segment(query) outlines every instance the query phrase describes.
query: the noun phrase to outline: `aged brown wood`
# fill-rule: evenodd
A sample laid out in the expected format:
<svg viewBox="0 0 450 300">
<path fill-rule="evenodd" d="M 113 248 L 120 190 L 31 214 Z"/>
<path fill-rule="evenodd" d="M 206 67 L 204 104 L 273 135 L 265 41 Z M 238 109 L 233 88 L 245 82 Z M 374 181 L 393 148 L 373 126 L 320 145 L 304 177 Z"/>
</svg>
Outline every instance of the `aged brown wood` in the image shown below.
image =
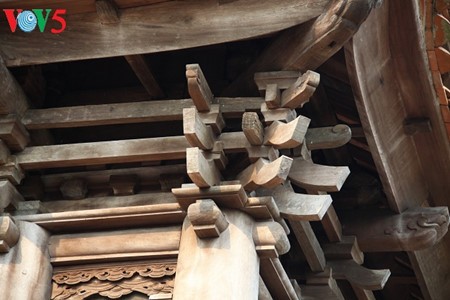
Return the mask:
<svg viewBox="0 0 450 300">
<path fill-rule="evenodd" d="M 23 196 L 17 191 L 16 187 L 7 180 L 0 180 L 0 212 L 1 214 L 4 210 L 4 209 L 11 205 L 16 208 L 18 207 L 18 203 L 24 200 Z"/>
<path fill-rule="evenodd" d="M 110 26 L 101 25 L 95 12 L 76 15 L 67 15 L 66 20 L 69 25 L 62 35 L 46 34 L 44 43 L 43 36 L 38 30 L 26 36 L 11 33 L 8 26 L 1 26 L 0 31 L 0 49 L 8 66 L 15 66 L 107 57 L 150 53 L 195 47 L 245 39 L 272 33 L 303 23 L 318 16 L 329 1 L 321 0 L 312 3 L 306 0 L 299 1 L 289 0 L 274 1 L 270 0 L 256 1 L 242 0 L 230 2 L 226 5 L 218 5 L 216 1 L 166 1 L 156 5 L 143 6 L 121 10 L 120 23 Z M 120 8 L 122 3 L 116 2 Z M 35 52 L 37 46 L 41 50 Z M 152 38 L 142 38 L 144 36 Z"/>
<path fill-rule="evenodd" d="M 0 217 L 0 253 L 5 253 L 9 252 L 11 248 L 12 248 L 16 245 L 18 241 L 20 236 L 20 232 L 18 228 L 12 219 L 8 216 L 4 216 Z"/>
<path fill-rule="evenodd" d="M 253 112 L 245 112 L 242 117 L 242 129 L 247 139 L 251 145 L 258 146 L 263 144 L 264 140 L 264 129 L 262 124 L 257 113 Z"/>
<path fill-rule="evenodd" d="M 9 149 L 15 151 L 19 151 L 24 149 L 30 141 L 30 136 L 26 129 L 18 118 L 14 115 L 10 115 L 0 119 L 0 139 L 7 144 Z"/>
<path fill-rule="evenodd" d="M 192 147 L 198 147 L 204 150 L 210 150 L 214 147 L 214 143 L 216 139 L 213 132 L 211 127 L 204 124 L 197 111 L 195 107 L 191 108 L 187 108 L 183 109 L 183 132 L 186 138 Z"/>
<path fill-rule="evenodd" d="M 282 226 L 278 223 L 271 221 L 260 222 L 256 222 L 253 228 L 253 240 L 255 244 L 255 248 L 257 252 L 260 257 L 269 258 L 276 258 L 280 255 L 286 254 L 290 249 L 290 243 L 287 236 L 286 232 Z"/>
<path fill-rule="evenodd" d="M 209 160 L 205 158 L 203 151 L 196 147 L 192 148 L 186 148 L 186 156 L 187 174 L 196 185 L 201 188 L 208 188 L 215 185 L 219 184 L 221 179 L 221 175 L 219 170 L 213 160 Z"/>
<path fill-rule="evenodd" d="M 194 203 L 190 205 L 187 211 L 187 216 L 192 225 L 197 236 L 202 239 L 207 238 L 212 238 L 219 237 L 222 232 L 227 229 L 229 224 L 222 212 L 216 205 L 213 200 L 209 199 L 204 199 L 202 200 L 198 200 Z"/>
<path fill-rule="evenodd" d="M 294 84 L 281 93 L 281 107 L 295 109 L 299 107 L 303 107 L 304 104 L 310 100 L 308 99 L 312 96 L 320 82 L 320 76 L 318 73 L 311 71 L 306 71 L 302 76 L 298 78 Z"/>
<path fill-rule="evenodd" d="M 264 138 L 264 145 L 271 145 L 278 149 L 284 149 L 293 148 L 297 147 L 303 143 L 310 121 L 310 119 L 303 116 L 299 116 L 294 120 L 286 124 L 278 121 L 274 121 L 270 126 L 265 129 Z"/>
<path fill-rule="evenodd" d="M 342 241 L 335 243 L 328 243 L 322 244 L 323 251 L 327 260 L 346 260 L 350 259 L 354 260 L 357 264 L 363 264 L 364 260 L 364 253 L 360 249 L 357 240 L 355 236 L 343 236 Z"/>
<path fill-rule="evenodd" d="M 260 271 L 262 279 L 267 283 L 267 287 L 271 294 L 274 299 L 281 299 L 298 300 L 299 298 L 282 265 L 278 258 L 262 258 L 260 264 Z"/>
<path fill-rule="evenodd" d="M 6 67 L 4 61 L 4 57 L 0 56 L 0 115 L 15 114 L 21 116 L 28 108 L 28 101 L 26 96 L 22 89 L 17 82 L 14 77 Z"/>
<path fill-rule="evenodd" d="M 4 142 L 0 140 L 0 164 L 4 164 L 7 163 L 10 156 L 10 152 L 8 147 L 7 146 Z"/>
<path fill-rule="evenodd" d="M 111 175 L 109 179 L 109 184 L 112 188 L 113 190 L 113 194 L 117 196 L 131 195 L 135 194 L 138 177 L 134 174 L 130 175 Z"/>
<path fill-rule="evenodd" d="M 199 112 L 205 112 L 210 110 L 210 106 L 213 101 L 214 97 L 210 89 L 206 79 L 199 65 L 197 64 L 190 64 L 186 66 L 186 75 L 189 94 L 193 100 L 194 104 Z"/>
<path fill-rule="evenodd" d="M 272 72 L 258 72 L 254 74 L 254 80 L 257 86 L 259 91 L 265 91 L 269 85 L 277 84 L 278 88 L 283 90 L 287 89 L 294 84 L 299 77 L 300 77 L 301 73 L 297 71 L 274 71 Z"/>
<path fill-rule="evenodd" d="M 78 179 L 71 179 L 66 181 L 61 184 L 60 189 L 62 195 L 64 199 L 73 200 L 78 200 L 83 199 L 85 198 L 88 191 L 87 189 L 87 185 L 84 179 L 80 178 L 76 178 Z"/>
<path fill-rule="evenodd" d="M 125 58 L 132 69 L 144 87 L 151 99 L 160 99 L 164 97 L 164 93 L 161 89 L 157 81 L 154 76 L 154 75 L 147 62 L 144 55 L 126 55 Z"/>
<path fill-rule="evenodd" d="M 349 126 L 342 124 L 331 127 L 313 128 L 309 128 L 305 137 L 306 141 L 306 145 L 309 150 L 327 149 L 331 149 L 339 147 L 344 145 L 349 142 L 352 136 L 352 132 Z"/>
<path fill-rule="evenodd" d="M 281 104 L 281 94 L 277 84 L 269 84 L 266 86 L 265 101 L 265 102 L 268 108 L 271 109 L 279 108 Z"/>
<path fill-rule="evenodd" d="M 277 70 L 301 71 L 312 70 L 317 68 L 334 54 L 355 34 L 362 22 L 366 19 L 370 12 L 372 7 L 376 1 L 370 0 L 363 0 L 345 1 L 339 0 L 334 2 L 315 20 L 295 27 L 286 31 L 274 40 L 255 61 L 252 65 L 243 72 L 227 89 L 224 93 L 229 95 L 240 94 L 253 90 L 252 79 L 256 72 L 261 72 Z"/>
<path fill-rule="evenodd" d="M 101 23 L 102 24 L 116 24 L 120 22 L 120 20 L 118 8 L 114 0 L 95 0 L 95 5 L 97 13 L 98 16 Z"/>
</svg>

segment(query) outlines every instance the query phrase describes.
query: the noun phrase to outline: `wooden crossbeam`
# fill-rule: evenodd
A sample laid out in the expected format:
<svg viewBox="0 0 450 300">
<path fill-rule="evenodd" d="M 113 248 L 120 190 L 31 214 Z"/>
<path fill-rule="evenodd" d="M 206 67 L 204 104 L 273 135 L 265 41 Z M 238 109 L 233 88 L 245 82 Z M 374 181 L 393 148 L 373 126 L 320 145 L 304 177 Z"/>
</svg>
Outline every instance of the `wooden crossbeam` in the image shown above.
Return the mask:
<svg viewBox="0 0 450 300">
<path fill-rule="evenodd" d="M 246 112 L 243 114 L 242 121 L 242 129 L 244 133 L 251 145 L 253 145 L 258 146 L 263 144 L 264 140 L 264 129 L 262 124 L 257 113 L 255 112 Z"/>
<path fill-rule="evenodd" d="M 16 208 L 18 207 L 19 203 L 19 202 L 23 202 L 24 200 L 22 196 L 17 190 L 14 185 L 13 185 L 7 180 L 1 180 L 0 183 L 0 212 L 1 214 L 4 210 L 4 209 L 11 205 Z"/>
<path fill-rule="evenodd" d="M 128 55 L 124 57 L 149 95 L 153 99 L 159 99 L 164 97 L 164 93 L 155 78 L 151 69 L 143 55 Z"/>
<path fill-rule="evenodd" d="M 9 149 L 14 151 L 18 151 L 23 150 L 30 141 L 30 135 L 21 122 L 15 115 L 10 115 L 0 119 L 0 139 L 5 142 Z"/>
<path fill-rule="evenodd" d="M 62 35 L 46 35 L 44 44 L 41 35 L 30 35 L 25 39 L 20 35 L 12 34 L 8 26 L 1 26 L 0 31 L 0 50 L 4 55 L 7 66 L 13 66 L 37 64 L 149 53 L 189 48 L 251 38 L 277 32 L 315 18 L 321 13 L 329 0 L 320 0 L 312 3 L 308 0 L 284 0 L 280 1 L 266 0 L 251 2 L 240 0 L 231 2 L 226 5 L 217 5 L 216 1 L 207 2 L 187 1 L 165 1 L 157 5 L 141 5 L 146 2 L 134 0 L 131 6 L 127 1 L 116 1 L 119 7 L 136 6 L 139 1 L 139 7 L 120 10 L 120 22 L 111 26 L 101 24 L 95 12 L 83 14 L 67 15 L 66 20 L 69 25 Z M 88 4 L 93 8 L 93 2 Z M 78 42 L 84 40 L 83 45 Z"/>
<path fill-rule="evenodd" d="M 177 100 L 151 101 L 94 105 L 90 105 L 58 108 L 40 109 L 32 109 L 27 111 L 22 119 L 23 123 L 27 129 L 40 129 L 65 128 L 106 125 L 150 122 L 173 121 L 182 120 L 183 116 L 183 109 L 192 107 L 194 104 L 192 99 L 181 99 Z M 244 112 L 249 111 L 258 111 L 265 99 L 256 96 L 255 98 L 216 98 L 221 107 L 220 112 L 226 117 L 241 117 Z M 219 113 L 219 105 L 212 105 L 210 112 L 206 113 L 198 113 L 206 125 L 217 127 L 214 132 L 218 133 L 223 127 L 223 120 L 217 120 Z"/>
</svg>

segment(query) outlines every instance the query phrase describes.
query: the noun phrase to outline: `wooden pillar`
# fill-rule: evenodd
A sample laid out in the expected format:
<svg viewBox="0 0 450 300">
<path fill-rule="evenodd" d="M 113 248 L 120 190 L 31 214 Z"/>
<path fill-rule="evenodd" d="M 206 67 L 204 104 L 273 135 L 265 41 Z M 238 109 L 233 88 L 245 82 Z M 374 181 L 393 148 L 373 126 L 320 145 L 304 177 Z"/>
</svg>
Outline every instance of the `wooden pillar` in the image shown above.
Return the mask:
<svg viewBox="0 0 450 300">
<path fill-rule="evenodd" d="M 221 209 L 229 223 L 228 228 L 220 233 L 220 237 L 214 238 L 200 239 L 195 232 L 189 218 L 185 219 L 183 226 L 173 294 L 173 300 L 181 300 L 200 299 L 204 300 L 213 299 L 258 299 L 259 281 L 259 262 L 252 236 L 254 220 L 246 214 L 241 211 Z"/>
<path fill-rule="evenodd" d="M 49 233 L 37 225 L 28 222 L 16 221 L 16 225 L 20 232 L 20 236 L 16 245 L 10 249 L 8 253 L 0 254 L 0 274 L 2 274 L 2 279 L 0 283 L 1 299 L 50 299 L 51 287 L 52 268 L 47 248 L 49 237 Z"/>
</svg>

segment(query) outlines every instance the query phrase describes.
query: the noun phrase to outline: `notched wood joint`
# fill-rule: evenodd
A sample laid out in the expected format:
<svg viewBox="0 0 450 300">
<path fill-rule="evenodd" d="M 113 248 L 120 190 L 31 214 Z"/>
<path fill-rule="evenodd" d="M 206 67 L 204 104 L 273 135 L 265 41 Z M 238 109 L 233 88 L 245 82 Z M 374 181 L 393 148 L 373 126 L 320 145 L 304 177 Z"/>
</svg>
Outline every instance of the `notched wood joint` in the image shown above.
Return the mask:
<svg viewBox="0 0 450 300">
<path fill-rule="evenodd" d="M 202 239 L 219 237 L 221 233 L 227 229 L 229 224 L 222 212 L 212 199 L 205 199 L 203 200 L 198 200 L 193 204 L 188 207 L 187 215 L 189 219 L 193 226 L 193 228 L 198 237 Z"/>
</svg>

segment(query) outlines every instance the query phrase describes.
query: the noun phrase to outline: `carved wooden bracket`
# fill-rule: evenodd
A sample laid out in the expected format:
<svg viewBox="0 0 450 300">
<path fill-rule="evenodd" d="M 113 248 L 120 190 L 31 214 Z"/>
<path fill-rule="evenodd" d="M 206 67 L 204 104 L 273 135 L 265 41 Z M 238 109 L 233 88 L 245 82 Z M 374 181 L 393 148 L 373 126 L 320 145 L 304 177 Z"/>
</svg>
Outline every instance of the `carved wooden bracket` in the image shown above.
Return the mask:
<svg viewBox="0 0 450 300">
<path fill-rule="evenodd" d="M 256 246 L 256 250 L 259 256 L 267 258 L 276 258 L 280 255 L 284 254 L 288 252 L 290 248 L 290 244 L 285 231 L 282 226 L 278 223 L 271 221 L 266 222 L 256 222 L 253 231 L 253 239 Z"/>
<path fill-rule="evenodd" d="M 328 265 L 322 272 L 310 273 L 306 275 L 306 281 L 307 285 L 301 285 L 302 292 L 302 296 L 307 299 L 310 297 L 313 299 L 317 298 L 321 299 L 340 300 L 345 300 L 345 299 L 337 283 L 332 270 Z"/>
<path fill-rule="evenodd" d="M 216 138 L 211 127 L 207 125 L 205 125 L 197 112 L 196 108 L 192 107 L 183 109 L 183 130 L 184 134 L 190 145 L 194 147 L 198 147 L 204 150 L 209 150 L 213 149 Z"/>
<path fill-rule="evenodd" d="M 317 73 L 312 71 L 308 71 L 298 78 L 294 84 L 281 93 L 281 107 L 286 108 L 296 109 L 298 107 L 302 107 L 309 99 L 313 94 L 320 81 L 320 75 Z"/>
<path fill-rule="evenodd" d="M 17 160 L 17 156 L 12 155 L 8 157 L 6 162 L 2 165 L 0 163 L 0 179 L 6 179 L 10 181 L 11 183 L 16 184 L 20 184 L 21 181 L 24 177 L 25 176 L 22 169 L 19 164 Z"/>
<path fill-rule="evenodd" d="M 280 212 L 275 201 L 273 197 L 269 196 L 264 197 L 249 197 L 245 207 L 241 209 L 250 215 L 257 220 L 273 220 L 279 223 L 285 230 L 286 234 L 290 233 L 289 227 L 283 218 L 281 217 Z"/>
<path fill-rule="evenodd" d="M 206 80 L 200 67 L 198 64 L 187 64 L 186 67 L 186 75 L 189 93 L 198 111 L 203 112 L 210 110 L 210 106 L 214 96 L 213 95 Z"/>
<path fill-rule="evenodd" d="M 322 244 L 323 251 L 327 260 L 348 260 L 350 259 L 354 261 L 358 264 L 363 264 L 364 260 L 364 253 L 360 249 L 357 240 L 356 236 L 343 236 L 342 241 L 334 243 L 328 243 Z"/>
<path fill-rule="evenodd" d="M 216 165 L 213 160 L 209 160 L 205 158 L 203 151 L 196 147 L 194 148 L 186 148 L 186 156 L 187 174 L 191 179 L 198 187 L 205 188 L 220 184 L 221 175 Z"/>
<path fill-rule="evenodd" d="M 269 125 L 273 122 L 276 121 L 280 121 L 289 122 L 294 120 L 297 116 L 297 114 L 295 110 L 287 108 L 282 108 L 270 109 L 268 108 L 266 103 L 262 103 L 260 109 L 262 114 L 264 118 L 264 122 Z"/>
<path fill-rule="evenodd" d="M 292 164 L 292 159 L 288 157 L 283 155 L 274 161 L 270 162 L 264 159 L 260 159 L 248 167 L 237 175 L 238 180 L 244 185 L 245 190 L 251 191 L 261 186 L 267 188 L 272 188 L 278 185 L 283 183 L 286 179 Z"/>
<path fill-rule="evenodd" d="M 349 142 L 352 136 L 351 128 L 344 124 L 340 124 L 332 127 L 313 128 L 309 128 L 305 136 L 307 148 L 310 150 L 325 149 L 330 149 L 339 147 L 344 145 Z"/>
<path fill-rule="evenodd" d="M 276 148 L 281 149 L 285 149 L 297 147 L 303 143 L 310 121 L 310 119 L 303 116 L 299 116 L 294 120 L 286 124 L 278 121 L 274 121 L 270 126 L 265 129 L 264 140 L 264 144 L 268 145 L 272 145 Z"/>
<path fill-rule="evenodd" d="M 4 217 L 0 217 L 0 253 L 5 253 L 9 252 L 10 249 L 16 245 L 18 241 L 20 236 L 20 232 L 18 228 L 10 217 L 6 216 L 2 216 Z"/>
<path fill-rule="evenodd" d="M 247 139 L 251 145 L 258 146 L 262 145 L 264 141 L 264 128 L 261 122 L 257 113 L 255 112 L 244 112 L 242 119 L 242 129 Z"/>
<path fill-rule="evenodd" d="M 219 237 L 221 233 L 227 229 L 229 224 L 225 217 L 219 208 L 212 199 L 205 199 L 203 200 L 197 200 L 196 203 L 190 205 L 187 212 L 188 217 L 193 226 L 195 232 L 199 238 L 210 238 Z"/>
</svg>

